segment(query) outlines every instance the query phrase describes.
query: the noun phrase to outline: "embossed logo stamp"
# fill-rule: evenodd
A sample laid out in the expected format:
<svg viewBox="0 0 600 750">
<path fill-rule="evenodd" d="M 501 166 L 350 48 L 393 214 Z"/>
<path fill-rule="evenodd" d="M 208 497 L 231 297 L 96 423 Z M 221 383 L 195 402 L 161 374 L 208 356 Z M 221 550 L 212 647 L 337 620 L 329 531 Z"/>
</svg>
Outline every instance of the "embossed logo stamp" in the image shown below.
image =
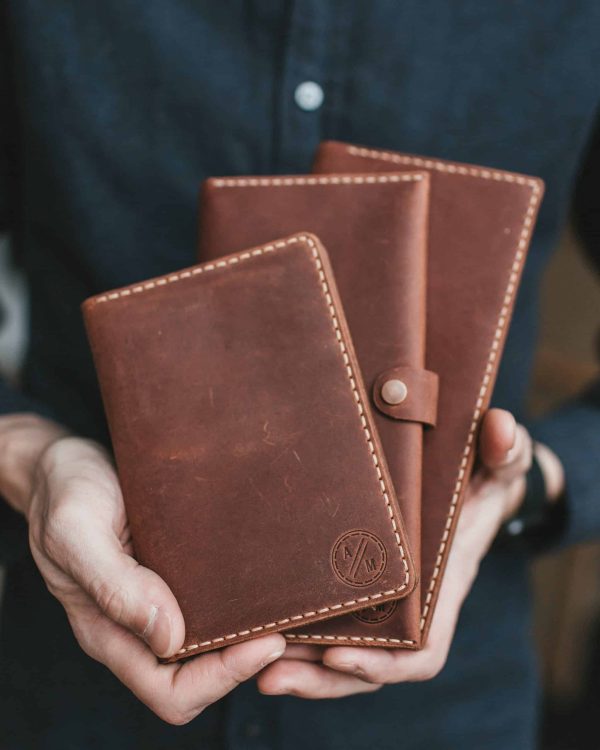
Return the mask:
<svg viewBox="0 0 600 750">
<path fill-rule="evenodd" d="M 345 534 L 335 543 L 332 552 L 332 565 L 338 578 L 349 585 L 359 587 L 368 585 L 378 580 L 385 570 L 387 561 L 385 548 L 381 540 L 372 533 L 362 530 L 356 530 Z"/>
<path fill-rule="evenodd" d="M 392 600 L 375 605 L 352 613 L 352 616 L 359 621 L 369 624 L 378 624 L 383 622 L 390 618 L 393 615 L 397 608 L 397 600 Z"/>
</svg>

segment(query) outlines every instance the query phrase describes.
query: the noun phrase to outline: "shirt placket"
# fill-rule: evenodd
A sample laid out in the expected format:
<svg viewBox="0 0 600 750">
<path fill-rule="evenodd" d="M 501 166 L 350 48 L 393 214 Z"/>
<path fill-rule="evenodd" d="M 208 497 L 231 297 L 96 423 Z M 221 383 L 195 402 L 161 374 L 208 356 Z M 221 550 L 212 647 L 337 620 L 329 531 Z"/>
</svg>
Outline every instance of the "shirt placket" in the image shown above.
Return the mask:
<svg viewBox="0 0 600 750">
<path fill-rule="evenodd" d="M 281 73 L 277 90 L 275 113 L 276 121 L 274 153 L 274 169 L 281 173 L 309 171 L 316 147 L 322 138 L 327 115 L 328 101 L 327 79 L 331 50 L 333 11 L 332 4 L 324 0 L 297 0 L 291 4 L 287 25 L 284 32 Z"/>
</svg>

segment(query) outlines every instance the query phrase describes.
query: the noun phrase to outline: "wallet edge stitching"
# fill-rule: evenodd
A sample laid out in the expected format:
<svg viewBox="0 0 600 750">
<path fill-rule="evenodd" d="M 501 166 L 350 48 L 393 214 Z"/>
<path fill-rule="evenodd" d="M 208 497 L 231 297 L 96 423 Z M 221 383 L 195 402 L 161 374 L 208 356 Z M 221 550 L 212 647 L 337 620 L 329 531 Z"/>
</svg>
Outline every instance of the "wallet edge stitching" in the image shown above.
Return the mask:
<svg viewBox="0 0 600 750">
<path fill-rule="evenodd" d="M 215 188 L 252 187 L 261 187 L 280 186 L 278 187 L 329 185 L 371 184 L 409 182 L 423 181 L 427 177 L 426 173 L 404 173 L 395 175 L 344 175 L 324 177 L 315 176 L 299 177 L 252 177 L 230 178 L 211 178 L 207 182 Z"/>
</svg>

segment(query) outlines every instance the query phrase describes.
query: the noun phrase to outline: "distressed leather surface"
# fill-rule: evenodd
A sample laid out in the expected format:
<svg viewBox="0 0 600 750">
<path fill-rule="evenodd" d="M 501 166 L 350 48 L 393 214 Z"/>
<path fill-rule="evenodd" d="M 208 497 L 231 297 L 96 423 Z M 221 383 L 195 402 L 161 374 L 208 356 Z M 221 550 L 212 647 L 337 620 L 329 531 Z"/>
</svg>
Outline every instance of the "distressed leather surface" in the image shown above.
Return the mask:
<svg viewBox="0 0 600 750">
<path fill-rule="evenodd" d="M 410 593 L 416 580 L 387 467 L 383 457 L 327 257 L 316 238 L 304 234 L 94 297 L 84 302 L 83 311 L 103 397 L 137 558 L 164 578 L 180 603 L 186 623 L 186 644 L 173 660 L 291 626 Z"/>
<path fill-rule="evenodd" d="M 425 170 L 431 177 L 429 234 L 427 310 L 427 367 L 440 376 L 437 427 L 425 432 L 423 471 L 421 573 L 421 629 L 425 640 L 432 618 L 467 482 L 473 467 L 477 428 L 489 402 L 512 312 L 516 293 L 543 191 L 543 182 L 536 178 L 483 167 L 372 149 L 336 142 L 325 142 L 319 147 L 314 167 L 314 173 L 352 173 Z M 387 634 L 398 636 L 395 619 L 391 617 L 384 623 Z"/>
<path fill-rule="evenodd" d="M 424 372 L 425 342 L 426 239 L 429 179 L 424 172 L 410 174 L 312 177 L 308 176 L 216 178 L 205 181 L 201 195 L 199 259 L 206 260 L 295 231 L 307 230 L 319 235 L 328 250 L 368 393 L 382 374 L 403 366 L 415 373 Z M 376 409 L 374 416 L 401 508 L 415 561 L 419 559 L 422 444 L 422 423 L 399 421 Z M 371 641 L 379 627 L 349 615 L 319 624 L 317 631 L 306 627 L 288 636 L 310 642 L 365 637 Z M 395 616 L 405 646 L 415 647 L 419 639 L 420 598 L 416 592 L 395 606 Z M 410 386 L 406 404 L 418 404 L 418 392 Z M 420 404 L 422 414 L 431 413 L 428 404 Z"/>
</svg>

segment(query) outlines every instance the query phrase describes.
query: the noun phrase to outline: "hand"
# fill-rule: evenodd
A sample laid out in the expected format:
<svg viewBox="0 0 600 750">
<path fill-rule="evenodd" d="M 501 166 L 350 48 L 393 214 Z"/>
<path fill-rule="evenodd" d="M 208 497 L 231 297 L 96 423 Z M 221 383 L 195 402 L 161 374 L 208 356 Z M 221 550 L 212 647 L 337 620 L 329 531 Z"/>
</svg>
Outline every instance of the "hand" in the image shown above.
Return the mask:
<svg viewBox="0 0 600 750">
<path fill-rule="evenodd" d="M 168 665 L 160 664 L 156 657 L 172 656 L 184 643 L 184 619 L 173 594 L 161 577 L 134 561 L 122 497 L 115 471 L 105 451 L 94 442 L 70 436 L 53 423 L 30 417 L 0 418 L 0 488 L 14 507 L 22 511 L 29 520 L 31 552 L 50 592 L 62 603 L 77 640 L 87 654 L 106 666 L 161 718 L 173 724 L 183 724 L 283 654 L 286 645 L 282 636 L 275 634 L 196 657 L 188 662 Z"/>
<path fill-rule="evenodd" d="M 475 579 L 480 563 L 493 541 L 502 523 L 515 513 L 523 499 L 525 488 L 525 475 L 531 464 L 532 441 L 524 427 L 517 425 L 511 414 L 494 408 L 486 414 L 479 437 L 479 456 L 481 467 L 473 477 L 468 488 L 458 524 L 426 646 L 417 652 L 388 649 L 349 647 L 288 646 L 285 657 L 264 670 L 258 680 L 258 688 L 265 694 L 291 694 L 306 698 L 332 698 L 378 690 L 383 684 L 430 680 L 443 669 L 452 642 L 460 609 Z M 557 457 L 546 446 L 537 446 L 536 455 L 544 472 L 550 498 L 559 497 L 564 482 L 561 465 Z"/>
</svg>

